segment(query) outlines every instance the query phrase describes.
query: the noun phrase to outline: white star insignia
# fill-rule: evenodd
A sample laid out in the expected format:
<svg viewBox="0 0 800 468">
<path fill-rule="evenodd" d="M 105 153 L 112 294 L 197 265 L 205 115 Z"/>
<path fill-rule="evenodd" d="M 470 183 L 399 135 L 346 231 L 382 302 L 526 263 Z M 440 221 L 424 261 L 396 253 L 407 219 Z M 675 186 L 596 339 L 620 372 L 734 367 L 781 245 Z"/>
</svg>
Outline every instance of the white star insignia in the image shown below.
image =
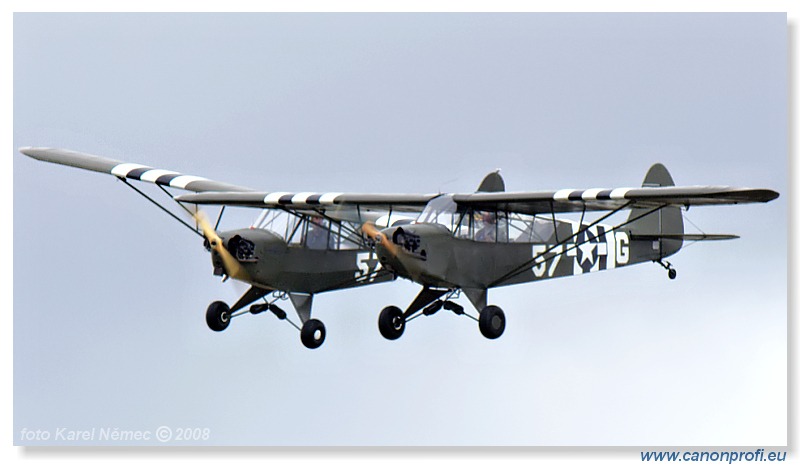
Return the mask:
<svg viewBox="0 0 800 468">
<path fill-rule="evenodd" d="M 579 246 L 581 253 L 581 264 L 585 263 L 588 257 L 590 263 L 594 265 L 594 252 L 595 244 L 590 242 L 585 242 Z"/>
</svg>

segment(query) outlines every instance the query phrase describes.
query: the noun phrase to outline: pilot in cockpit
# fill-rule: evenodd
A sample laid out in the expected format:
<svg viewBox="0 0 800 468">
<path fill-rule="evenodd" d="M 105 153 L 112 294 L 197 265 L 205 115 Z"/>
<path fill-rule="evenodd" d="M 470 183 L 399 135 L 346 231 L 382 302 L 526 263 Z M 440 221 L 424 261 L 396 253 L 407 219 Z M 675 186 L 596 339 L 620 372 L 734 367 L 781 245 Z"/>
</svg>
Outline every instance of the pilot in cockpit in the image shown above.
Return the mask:
<svg viewBox="0 0 800 468">
<path fill-rule="evenodd" d="M 497 217 L 495 213 L 491 212 L 475 212 L 475 221 L 482 222 L 483 226 L 481 228 L 475 235 L 475 240 L 481 242 L 496 242 L 499 233 L 500 240 L 505 240 L 506 236 L 506 228 L 505 223 L 501 223 L 498 227 Z"/>
<path fill-rule="evenodd" d="M 332 236 L 329 236 L 329 231 L 325 226 L 325 220 L 320 216 L 311 216 L 308 221 L 308 230 L 306 238 L 306 245 L 309 249 L 324 250 L 327 248 L 333 248 L 331 244 L 333 243 Z"/>
</svg>

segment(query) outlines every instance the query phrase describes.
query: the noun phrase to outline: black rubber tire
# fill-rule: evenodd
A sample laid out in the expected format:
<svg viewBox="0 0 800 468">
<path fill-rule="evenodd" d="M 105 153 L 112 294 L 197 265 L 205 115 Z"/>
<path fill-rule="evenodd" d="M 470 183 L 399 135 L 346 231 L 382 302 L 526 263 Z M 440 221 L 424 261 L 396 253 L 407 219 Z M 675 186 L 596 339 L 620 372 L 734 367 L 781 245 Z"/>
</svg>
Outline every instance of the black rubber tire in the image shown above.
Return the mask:
<svg viewBox="0 0 800 468">
<path fill-rule="evenodd" d="M 668 275 L 669 279 L 673 280 L 676 279 L 677 275 L 677 274 L 676 270 L 671 268 L 671 269 L 668 270 Z"/>
<path fill-rule="evenodd" d="M 402 310 L 395 306 L 387 306 L 380 312 L 378 322 L 379 330 L 382 336 L 388 340 L 395 340 L 401 337 L 405 328 L 405 321 Z"/>
<path fill-rule="evenodd" d="M 315 349 L 321 346 L 325 340 L 326 334 L 325 326 L 322 322 L 316 319 L 310 319 L 304 323 L 301 329 L 301 340 L 304 346 L 305 346 L 309 349 Z"/>
<path fill-rule="evenodd" d="M 210 329 L 217 332 L 220 332 L 226 329 L 230 323 L 231 319 L 229 306 L 225 303 L 221 301 L 215 301 L 208 306 L 206 313 L 206 322 Z"/>
<path fill-rule="evenodd" d="M 493 305 L 489 305 L 482 310 L 479 315 L 479 328 L 483 336 L 489 339 L 497 339 L 503 334 L 506 324 L 505 315 L 501 308 Z"/>
</svg>

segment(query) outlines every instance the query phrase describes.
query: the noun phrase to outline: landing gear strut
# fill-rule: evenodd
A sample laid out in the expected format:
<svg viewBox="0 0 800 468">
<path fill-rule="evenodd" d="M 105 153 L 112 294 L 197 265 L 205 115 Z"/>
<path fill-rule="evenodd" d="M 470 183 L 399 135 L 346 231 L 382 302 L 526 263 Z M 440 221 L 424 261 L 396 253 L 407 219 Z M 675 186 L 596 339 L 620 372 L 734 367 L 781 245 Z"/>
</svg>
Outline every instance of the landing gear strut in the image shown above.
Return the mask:
<svg viewBox="0 0 800 468">
<path fill-rule="evenodd" d="M 248 312 L 255 315 L 268 310 L 274 314 L 278 319 L 287 321 L 300 332 L 301 343 L 309 349 L 315 349 L 323 345 L 326 335 L 325 325 L 319 320 L 310 318 L 312 298 L 312 294 L 286 293 L 263 289 L 253 286 L 231 307 L 221 301 L 216 301 L 210 304 L 206 312 L 206 322 L 211 330 L 220 332 L 226 329 L 233 318 Z M 276 301 L 289 298 L 296 310 L 302 326 L 299 326 L 289 319 L 285 311 L 275 304 Z M 245 310 L 246 306 L 263 297 L 264 303 L 253 304 Z M 274 297 L 268 301 L 266 296 L 272 293 Z"/>
</svg>

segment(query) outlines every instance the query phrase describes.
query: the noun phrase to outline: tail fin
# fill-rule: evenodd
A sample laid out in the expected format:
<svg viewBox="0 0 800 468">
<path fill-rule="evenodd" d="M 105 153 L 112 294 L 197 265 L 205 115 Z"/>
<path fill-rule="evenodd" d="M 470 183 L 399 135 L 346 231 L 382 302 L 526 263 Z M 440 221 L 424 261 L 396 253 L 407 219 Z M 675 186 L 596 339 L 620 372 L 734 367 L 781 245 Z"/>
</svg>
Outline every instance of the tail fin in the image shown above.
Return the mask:
<svg viewBox="0 0 800 468">
<path fill-rule="evenodd" d="M 503 178 L 499 175 L 500 170 L 498 169 L 493 172 L 488 174 L 485 176 L 477 190 L 477 192 L 505 192 L 505 186 Z"/>
<path fill-rule="evenodd" d="M 652 236 L 657 240 L 653 240 L 653 253 L 660 258 L 667 257 L 679 251 L 683 243 L 684 228 L 681 208 L 677 206 L 670 206 L 645 215 L 651 209 L 643 208 L 632 209 L 628 219 L 633 221 L 628 226 L 632 235 Z M 675 186 L 674 181 L 664 165 L 656 162 L 648 171 L 643 182 L 642 187 L 656 187 Z"/>
</svg>

